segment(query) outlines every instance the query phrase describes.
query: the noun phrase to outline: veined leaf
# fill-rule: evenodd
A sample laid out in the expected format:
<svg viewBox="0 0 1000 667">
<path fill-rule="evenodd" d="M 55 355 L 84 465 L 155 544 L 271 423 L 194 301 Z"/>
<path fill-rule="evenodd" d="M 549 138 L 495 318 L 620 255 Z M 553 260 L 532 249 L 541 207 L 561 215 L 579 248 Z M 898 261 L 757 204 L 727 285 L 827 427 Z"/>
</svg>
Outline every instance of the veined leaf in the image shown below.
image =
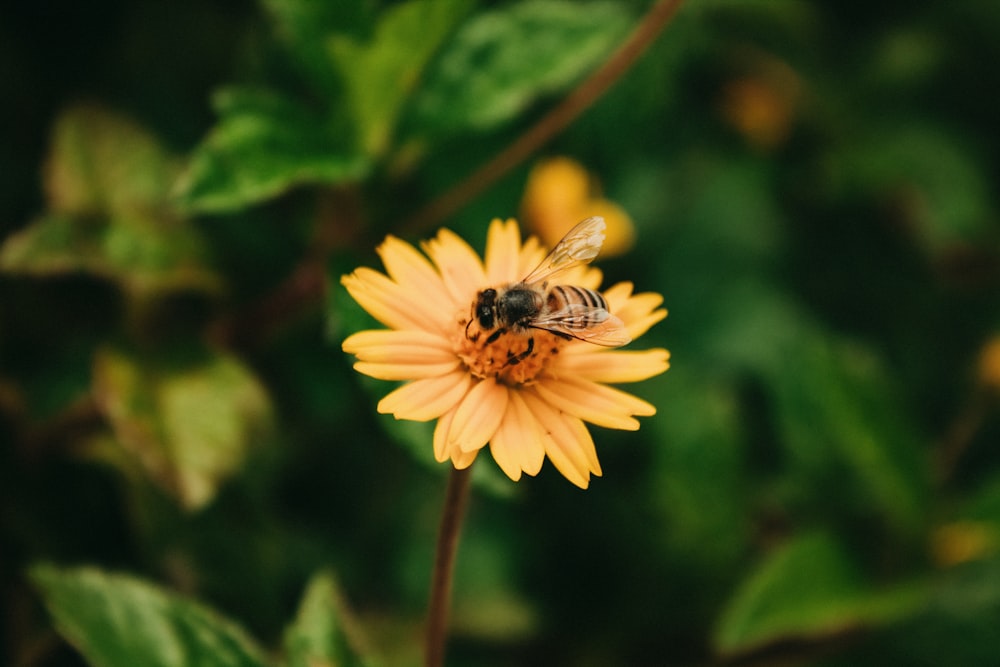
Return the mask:
<svg viewBox="0 0 1000 667">
<path fill-rule="evenodd" d="M 291 54 L 301 71 L 305 73 L 311 84 L 328 95 L 342 94 L 339 75 L 327 50 L 326 40 L 334 33 L 354 32 L 371 23 L 372 4 L 363 2 L 331 2 L 327 0 L 262 0 L 261 4 L 265 7 L 274 21 L 277 35 Z"/>
<path fill-rule="evenodd" d="M 920 611 L 927 600 L 928 591 L 924 585 L 910 584 L 886 590 L 876 590 L 868 586 L 843 549 L 830 536 L 815 534 L 800 537 L 771 553 L 746 580 L 723 612 L 714 635 L 715 648 L 725 654 L 743 653 L 776 641 L 830 636 L 867 626 L 894 621 Z"/>
<path fill-rule="evenodd" d="M 178 162 L 147 132 L 131 120 L 100 107 L 87 105 L 68 108 L 57 120 L 45 170 L 48 213 L 4 240 L 0 250 L 0 270 L 26 275 L 47 276 L 83 271 L 116 282 L 134 297 L 157 292 L 190 289 L 215 292 L 221 288 L 219 277 L 209 269 L 208 253 L 202 235 L 170 204 L 169 191 L 178 173 Z"/>
<path fill-rule="evenodd" d="M 175 496 L 187 509 L 197 509 L 211 500 L 224 480 L 239 470 L 249 452 L 269 432 L 272 419 L 270 402 L 264 388 L 252 373 L 236 358 L 226 354 L 210 352 L 190 356 L 182 354 L 152 358 L 121 348 L 106 347 L 96 355 L 94 367 L 94 394 L 99 408 L 110 422 L 120 444 L 133 456 L 152 479 Z"/>
<path fill-rule="evenodd" d="M 201 605 L 131 576 L 105 573 L 94 568 L 59 569 L 47 564 L 32 568 L 31 577 L 38 587 L 60 633 L 95 667 L 188 667 L 195 665 L 206 667 L 262 667 L 267 664 L 261 650 L 241 628 Z"/>
<path fill-rule="evenodd" d="M 359 144 L 366 155 L 373 156 L 381 154 L 387 147 L 403 105 L 416 88 L 425 65 L 471 6 L 470 0 L 411 0 L 385 10 L 380 16 L 371 41 L 364 43 L 343 34 L 330 37 L 328 47 L 343 78 L 360 137 Z"/>
<path fill-rule="evenodd" d="M 604 58 L 627 31 L 631 19 L 620 5 L 606 2 L 573 2 L 566 0 L 543 0 L 513 4 L 479 14 L 464 24 L 427 73 L 427 82 L 416 100 L 415 123 L 419 128 L 440 133 L 489 128 L 509 120 L 524 110 L 540 96 L 556 92 L 572 84 Z"/>
<path fill-rule="evenodd" d="M 350 632 L 357 630 L 348 614 L 336 581 L 330 572 L 321 572 L 314 576 L 309 583 L 294 621 L 285 631 L 284 642 L 288 667 L 361 667 L 368 663 L 355 653 L 356 646 L 352 646 Z"/>
<path fill-rule="evenodd" d="M 42 217 L 6 239 L 0 249 L 0 270 L 21 274 L 45 276 L 77 272 L 84 272 L 116 282 L 133 295 L 175 290 L 192 289 L 214 293 L 222 288 L 217 274 L 207 268 L 207 253 L 203 239 L 194 227 L 184 220 L 176 218 L 155 218 L 139 213 L 122 213 L 111 219 L 85 219 L 58 214 Z"/>
<path fill-rule="evenodd" d="M 231 88 L 216 93 L 214 103 L 221 119 L 208 137 L 195 151 L 188 169 L 177 184 L 181 203 L 191 210 L 203 212 L 231 211 L 281 194 L 296 186 L 307 184 L 334 184 L 355 181 L 363 177 L 370 165 L 366 159 L 349 148 L 349 140 L 333 135 L 324 118 L 291 99 L 272 91 Z"/>
<path fill-rule="evenodd" d="M 57 118 L 45 170 L 45 186 L 49 207 L 53 212 L 75 216 L 111 215 L 159 209 L 166 204 L 170 190 L 179 170 L 179 161 L 167 153 L 147 131 L 130 119 L 95 105 L 80 105 L 68 108 Z"/>
</svg>

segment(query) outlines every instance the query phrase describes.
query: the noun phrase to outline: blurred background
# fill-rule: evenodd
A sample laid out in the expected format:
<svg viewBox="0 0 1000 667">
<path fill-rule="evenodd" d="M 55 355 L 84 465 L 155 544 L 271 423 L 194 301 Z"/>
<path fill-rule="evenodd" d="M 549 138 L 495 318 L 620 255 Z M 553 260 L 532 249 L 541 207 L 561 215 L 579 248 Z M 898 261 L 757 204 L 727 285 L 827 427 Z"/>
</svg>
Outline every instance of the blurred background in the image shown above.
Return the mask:
<svg viewBox="0 0 1000 667">
<path fill-rule="evenodd" d="M 481 252 L 490 218 L 519 217 L 525 232 L 558 239 L 557 226 L 602 211 L 613 225 L 602 267 L 607 278 L 663 294 L 670 316 L 634 345 L 670 349 L 673 367 L 661 377 L 627 388 L 659 408 L 635 434 L 592 428 L 605 474 L 581 492 L 546 463 L 538 477 L 510 483 L 485 454 L 479 458 L 457 566 L 449 665 L 982 665 L 1000 662 L 1000 201 L 1000 5 L 993 3 L 687 0 L 643 56 L 574 122 L 478 193 L 466 177 L 518 139 L 651 19 L 649 0 L 194 1 L 6 2 L 0 14 L 0 663 L 24 667 L 79 665 L 419 664 L 422 622 L 447 468 L 432 461 L 430 425 L 386 420 L 373 407 L 392 385 L 356 375 L 339 342 L 372 323 L 339 286 L 339 276 L 361 265 L 381 268 L 373 248 L 387 232 L 415 242 L 447 225 Z M 431 206 L 449 191 L 463 199 L 454 211 Z"/>
</svg>

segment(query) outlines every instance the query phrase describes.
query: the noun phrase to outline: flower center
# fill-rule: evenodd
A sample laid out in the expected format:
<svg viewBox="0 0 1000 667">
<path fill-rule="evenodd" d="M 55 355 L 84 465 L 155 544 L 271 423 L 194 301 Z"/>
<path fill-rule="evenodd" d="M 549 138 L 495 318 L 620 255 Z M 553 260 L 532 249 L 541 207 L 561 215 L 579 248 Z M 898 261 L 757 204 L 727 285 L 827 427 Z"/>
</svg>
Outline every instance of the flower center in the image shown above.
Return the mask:
<svg viewBox="0 0 1000 667">
<path fill-rule="evenodd" d="M 531 330 L 523 332 L 495 329 L 483 329 L 477 321 L 464 314 L 458 318 L 458 333 L 454 340 L 456 353 L 462 360 L 471 374 L 483 379 L 492 378 L 509 386 L 530 383 L 543 371 L 553 357 L 559 353 L 566 340 L 552 333 L 541 330 Z"/>
</svg>

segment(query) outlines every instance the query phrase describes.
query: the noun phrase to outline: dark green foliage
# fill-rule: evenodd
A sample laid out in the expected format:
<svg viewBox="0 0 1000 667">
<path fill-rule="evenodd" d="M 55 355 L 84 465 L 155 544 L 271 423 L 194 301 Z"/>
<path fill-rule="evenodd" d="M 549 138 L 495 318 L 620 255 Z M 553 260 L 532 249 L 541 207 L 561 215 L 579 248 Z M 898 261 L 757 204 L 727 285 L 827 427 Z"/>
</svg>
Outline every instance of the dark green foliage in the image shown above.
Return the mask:
<svg viewBox="0 0 1000 667">
<path fill-rule="evenodd" d="M 380 266 L 373 250 L 386 230 L 414 242 L 447 225 L 481 251 L 489 218 L 516 216 L 529 164 L 518 165 L 451 217 L 415 227 L 414 215 L 512 143 L 609 57 L 651 7 L 651 0 L 510 0 L 70 2 L 8 3 L 0 11 L 0 540 L 0 663 L 21 667 L 166 665 L 328 667 L 419 664 L 422 622 L 446 468 L 432 459 L 432 424 L 397 421 L 374 410 L 393 384 L 357 375 L 339 345 L 348 334 L 377 325 L 338 284 L 355 266 Z M 598 259 L 608 279 L 663 294 L 670 316 L 634 345 L 671 349 L 671 371 L 630 389 L 659 408 L 635 433 L 592 428 L 605 475 L 580 492 L 546 464 L 539 476 L 513 483 L 481 452 L 457 565 L 449 664 L 483 666 L 760 664 L 979 666 L 1000 656 L 1000 290 L 1000 74 L 1000 4 L 689 0 L 651 48 L 603 97 L 535 156 L 568 155 L 594 173 L 596 189 L 632 214 L 640 243 L 623 258 Z"/>
</svg>

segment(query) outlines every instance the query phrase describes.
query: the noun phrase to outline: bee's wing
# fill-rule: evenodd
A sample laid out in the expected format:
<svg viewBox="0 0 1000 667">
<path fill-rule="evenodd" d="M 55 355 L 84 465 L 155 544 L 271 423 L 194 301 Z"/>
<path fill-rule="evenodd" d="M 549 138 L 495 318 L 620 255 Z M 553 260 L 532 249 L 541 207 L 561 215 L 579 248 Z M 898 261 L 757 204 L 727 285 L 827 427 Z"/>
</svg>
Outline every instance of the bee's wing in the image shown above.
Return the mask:
<svg viewBox="0 0 1000 667">
<path fill-rule="evenodd" d="M 572 303 L 557 311 L 539 316 L 531 321 L 530 326 L 537 329 L 541 329 L 599 345 L 610 347 L 617 347 L 632 342 L 621 319 L 601 307 Z"/>
<path fill-rule="evenodd" d="M 546 258 L 522 281 L 527 284 L 542 283 L 558 273 L 579 265 L 588 263 L 598 255 L 605 238 L 604 231 L 606 226 L 603 217 L 595 216 L 586 219 L 579 223 L 560 240 Z"/>
</svg>

